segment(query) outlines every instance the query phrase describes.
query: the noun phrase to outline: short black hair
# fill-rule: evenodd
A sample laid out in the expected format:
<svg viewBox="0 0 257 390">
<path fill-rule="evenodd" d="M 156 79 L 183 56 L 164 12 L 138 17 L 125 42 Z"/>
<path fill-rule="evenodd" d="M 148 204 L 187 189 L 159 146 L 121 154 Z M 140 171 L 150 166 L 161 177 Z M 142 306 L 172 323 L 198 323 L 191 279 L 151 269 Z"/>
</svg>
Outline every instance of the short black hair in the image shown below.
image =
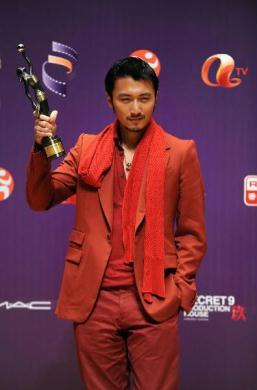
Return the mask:
<svg viewBox="0 0 257 390">
<path fill-rule="evenodd" d="M 120 78 L 128 76 L 133 78 L 134 80 L 138 80 L 142 79 L 151 81 L 156 95 L 158 90 L 159 84 L 159 80 L 154 70 L 148 63 L 137 57 L 126 57 L 119 60 L 114 63 L 107 73 L 105 79 L 105 89 L 108 95 L 111 96 L 115 85 L 115 81 Z"/>
</svg>

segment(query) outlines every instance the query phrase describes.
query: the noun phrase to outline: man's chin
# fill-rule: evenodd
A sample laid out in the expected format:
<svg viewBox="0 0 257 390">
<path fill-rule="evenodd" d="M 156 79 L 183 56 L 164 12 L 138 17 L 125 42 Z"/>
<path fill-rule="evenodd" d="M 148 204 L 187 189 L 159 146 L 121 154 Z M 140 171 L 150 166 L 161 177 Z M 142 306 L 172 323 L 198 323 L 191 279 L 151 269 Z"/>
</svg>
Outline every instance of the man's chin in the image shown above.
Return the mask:
<svg viewBox="0 0 257 390">
<path fill-rule="evenodd" d="M 141 123 L 134 123 L 136 124 L 130 123 L 126 127 L 129 132 L 140 132 L 144 131 L 147 126 L 147 124 L 145 121 Z"/>
<path fill-rule="evenodd" d="M 127 127 L 128 132 L 141 132 L 146 128 L 144 127 L 135 126 L 133 127 Z"/>
</svg>

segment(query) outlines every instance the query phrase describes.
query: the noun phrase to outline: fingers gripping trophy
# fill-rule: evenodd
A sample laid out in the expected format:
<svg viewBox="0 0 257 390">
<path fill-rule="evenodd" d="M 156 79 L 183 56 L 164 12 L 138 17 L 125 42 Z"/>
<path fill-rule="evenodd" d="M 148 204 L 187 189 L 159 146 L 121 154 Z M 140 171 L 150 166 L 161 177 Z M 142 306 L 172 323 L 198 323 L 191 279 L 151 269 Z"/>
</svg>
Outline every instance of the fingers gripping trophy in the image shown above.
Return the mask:
<svg viewBox="0 0 257 390">
<path fill-rule="evenodd" d="M 55 135 L 57 127 L 56 124 L 57 111 L 53 111 L 50 116 L 50 112 L 46 94 L 38 79 L 33 72 L 32 65 L 25 52 L 25 47 L 22 43 L 17 46 L 18 52 L 22 55 L 29 66 L 29 71 L 27 71 L 25 67 L 19 67 L 16 72 L 19 79 L 24 85 L 25 94 L 31 103 L 33 111 L 36 117 L 35 126 L 34 128 L 36 145 L 43 148 L 48 159 L 53 160 L 66 154 L 60 137 Z M 33 91 L 35 100 L 34 102 L 30 92 Z"/>
</svg>

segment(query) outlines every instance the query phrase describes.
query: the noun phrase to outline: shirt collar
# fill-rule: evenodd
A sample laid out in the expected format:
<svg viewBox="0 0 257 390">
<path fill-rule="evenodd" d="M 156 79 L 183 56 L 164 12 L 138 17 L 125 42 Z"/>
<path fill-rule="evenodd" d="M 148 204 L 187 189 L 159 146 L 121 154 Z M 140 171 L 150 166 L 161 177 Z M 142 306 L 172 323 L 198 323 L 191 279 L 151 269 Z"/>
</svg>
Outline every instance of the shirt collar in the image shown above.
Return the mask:
<svg viewBox="0 0 257 390">
<path fill-rule="evenodd" d="M 116 122 L 116 128 L 117 130 L 114 135 L 114 142 L 117 147 L 121 150 L 123 150 L 122 144 L 122 140 L 121 136 L 120 127 L 118 122 Z"/>
</svg>

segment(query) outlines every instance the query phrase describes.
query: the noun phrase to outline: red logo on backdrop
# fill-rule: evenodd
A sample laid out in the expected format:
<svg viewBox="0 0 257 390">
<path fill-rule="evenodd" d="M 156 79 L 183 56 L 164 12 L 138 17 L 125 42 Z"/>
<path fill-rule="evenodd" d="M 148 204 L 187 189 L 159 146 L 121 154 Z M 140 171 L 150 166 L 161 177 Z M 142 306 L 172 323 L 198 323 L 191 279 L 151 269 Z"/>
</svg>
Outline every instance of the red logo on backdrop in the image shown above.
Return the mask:
<svg viewBox="0 0 257 390">
<path fill-rule="evenodd" d="M 249 175 L 244 178 L 244 203 L 248 206 L 257 206 L 257 175 Z"/>
<path fill-rule="evenodd" d="M 14 187 L 14 181 L 12 176 L 8 171 L 3 168 L 0 167 L 0 201 L 3 201 L 10 197 L 11 193 L 12 194 Z"/>
<path fill-rule="evenodd" d="M 158 57 L 157 56 L 153 51 L 142 49 L 138 50 L 137 50 L 130 54 L 130 56 L 134 57 L 138 57 L 140 58 L 149 64 L 154 70 L 157 76 L 159 76 L 161 68 L 160 62 Z"/>
<path fill-rule="evenodd" d="M 248 72 L 248 67 L 235 67 L 235 61 L 230 55 L 226 54 L 216 54 L 209 57 L 204 63 L 201 70 L 201 76 L 204 83 L 209 86 L 214 87 L 221 87 L 230 88 L 238 86 L 242 81 L 240 77 L 231 77 L 234 70 L 237 76 L 246 76 Z M 219 67 L 216 73 L 216 82 L 210 81 L 210 69 L 215 62 L 219 61 L 220 63 Z"/>
<path fill-rule="evenodd" d="M 231 319 L 236 321 L 241 320 L 246 321 L 246 319 L 245 310 L 243 306 L 239 305 L 233 305 L 231 309 Z"/>
</svg>

